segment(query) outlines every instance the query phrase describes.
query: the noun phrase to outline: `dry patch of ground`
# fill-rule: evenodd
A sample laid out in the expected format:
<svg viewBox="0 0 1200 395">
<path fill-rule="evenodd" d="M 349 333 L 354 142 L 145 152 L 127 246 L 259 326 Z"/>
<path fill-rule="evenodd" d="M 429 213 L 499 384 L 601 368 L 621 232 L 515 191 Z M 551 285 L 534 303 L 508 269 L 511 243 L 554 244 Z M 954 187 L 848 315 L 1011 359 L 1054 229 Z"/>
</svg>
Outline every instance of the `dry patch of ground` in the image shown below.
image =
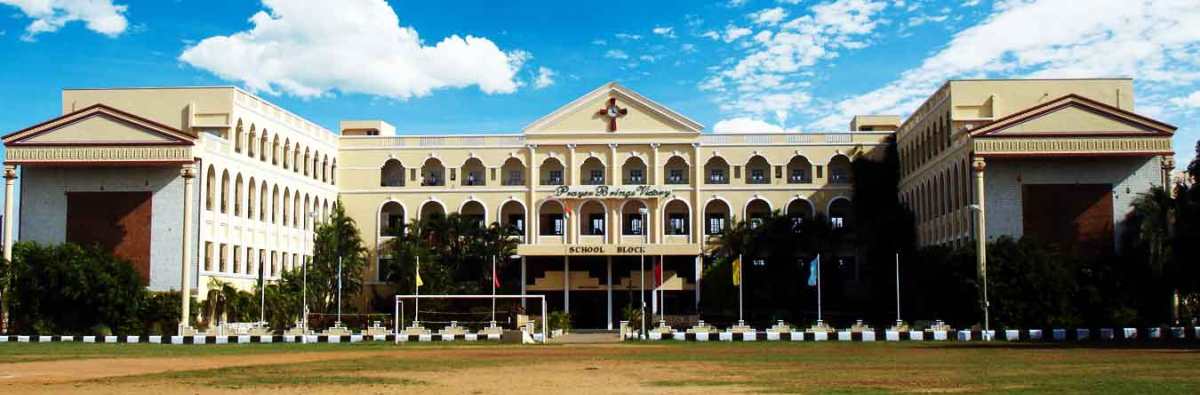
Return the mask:
<svg viewBox="0 0 1200 395">
<path fill-rule="evenodd" d="M 831 343 L 692 343 L 531 346 L 495 345 L 296 345 L 220 346 L 212 352 L 189 346 L 163 346 L 173 354 L 160 357 L 153 348 L 116 358 L 106 358 L 103 353 L 84 352 L 71 359 L 0 363 L 0 392 L 20 394 L 78 392 L 131 394 L 261 392 L 344 393 L 568 393 L 851 392 L 1027 392 L 1200 393 L 1200 353 L 1188 348 L 1111 348 L 862 343 L 847 344 Z M 28 353 L 8 353 L 19 358 L 51 358 L 30 347 Z"/>
</svg>

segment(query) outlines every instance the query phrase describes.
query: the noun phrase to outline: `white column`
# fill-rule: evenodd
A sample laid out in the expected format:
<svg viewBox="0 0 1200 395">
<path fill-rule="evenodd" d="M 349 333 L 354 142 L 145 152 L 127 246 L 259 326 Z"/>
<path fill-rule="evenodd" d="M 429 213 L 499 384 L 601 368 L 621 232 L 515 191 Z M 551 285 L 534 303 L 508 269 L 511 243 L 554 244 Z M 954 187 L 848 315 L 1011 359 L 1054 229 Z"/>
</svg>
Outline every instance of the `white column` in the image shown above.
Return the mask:
<svg viewBox="0 0 1200 395">
<path fill-rule="evenodd" d="M 525 256 L 521 256 L 520 267 L 520 295 L 525 297 L 526 293 L 526 275 L 527 259 Z M 522 297 L 521 301 L 521 305 L 523 310 L 527 307 L 526 299 Z"/>
<path fill-rule="evenodd" d="M 15 219 L 13 214 L 14 210 L 14 198 L 15 180 L 17 176 L 16 167 L 12 165 L 5 165 L 4 169 L 5 187 L 5 195 L 3 241 L 4 247 L 3 256 L 6 261 L 11 261 L 12 257 L 13 237 L 13 223 Z"/>
<path fill-rule="evenodd" d="M 990 329 L 989 311 L 990 307 L 988 298 L 987 279 L 987 250 L 985 194 L 985 185 L 984 172 L 986 167 L 986 163 L 983 158 L 976 157 L 973 162 L 973 166 L 976 173 L 976 197 L 978 206 L 977 237 L 977 278 L 981 279 L 983 295 L 983 302 L 984 324 L 985 331 Z"/>
<path fill-rule="evenodd" d="M 692 172 L 691 182 L 693 187 L 692 206 L 689 241 L 693 243 L 702 245 L 704 240 L 703 236 L 704 226 L 703 222 L 704 208 L 701 204 L 701 186 L 703 182 L 703 165 L 700 156 L 699 143 L 693 143 L 692 166 Z"/>
<path fill-rule="evenodd" d="M 181 249 L 181 304 L 180 335 L 184 335 L 185 328 L 190 328 L 190 324 L 191 264 L 192 215 L 193 207 L 193 180 L 195 176 L 195 170 L 193 164 L 186 164 L 181 169 L 181 176 L 184 182 L 183 205 L 183 217 Z"/>
<path fill-rule="evenodd" d="M 540 166 L 536 161 L 536 145 L 528 145 L 528 157 L 527 176 L 526 181 L 528 185 L 526 202 L 526 224 L 525 228 L 526 232 L 525 244 L 536 244 L 538 237 L 539 215 L 537 211 L 535 189 L 539 183 L 540 171 Z M 524 298 L 521 302 L 524 303 Z"/>
<path fill-rule="evenodd" d="M 564 256 L 564 313 L 570 315 L 570 275 L 569 256 Z"/>
<path fill-rule="evenodd" d="M 613 312 L 612 265 L 612 256 L 606 256 L 606 281 L 607 287 L 606 292 L 607 302 L 606 306 L 607 318 L 607 330 L 613 330 Z"/>
</svg>

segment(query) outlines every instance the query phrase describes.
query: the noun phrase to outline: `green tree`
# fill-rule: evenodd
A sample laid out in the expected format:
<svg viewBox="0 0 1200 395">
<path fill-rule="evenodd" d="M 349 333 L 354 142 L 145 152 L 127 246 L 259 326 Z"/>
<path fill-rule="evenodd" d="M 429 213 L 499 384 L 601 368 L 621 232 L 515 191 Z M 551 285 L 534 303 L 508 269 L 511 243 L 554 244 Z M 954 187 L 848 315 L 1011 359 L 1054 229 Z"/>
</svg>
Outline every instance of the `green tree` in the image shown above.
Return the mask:
<svg viewBox="0 0 1200 395">
<path fill-rule="evenodd" d="M 140 314 L 145 296 L 143 285 L 138 274 L 130 263 L 94 247 L 84 247 L 70 243 L 50 246 L 29 242 L 21 242 L 14 245 L 12 262 L 9 266 L 10 290 L 4 295 L 9 299 L 11 332 L 34 334 L 73 334 L 77 335 L 107 332 L 126 334 L 140 334 L 145 329 Z"/>
<path fill-rule="evenodd" d="M 511 230 L 495 223 L 483 227 L 478 218 L 453 213 L 447 216 L 436 215 L 425 219 L 415 219 L 409 223 L 402 233 L 382 247 L 380 253 L 385 259 L 386 280 L 395 285 L 400 292 L 414 293 L 416 262 L 420 260 L 420 272 L 424 285 L 420 292 L 429 294 L 448 293 L 490 293 L 491 281 L 491 265 L 494 258 L 501 270 L 508 265 L 508 257 L 515 253 L 517 241 L 511 234 Z"/>
<path fill-rule="evenodd" d="M 339 273 L 339 264 L 341 276 L 343 309 L 351 309 L 355 304 L 346 302 L 361 292 L 364 272 L 367 260 L 367 254 L 355 221 L 346 215 L 340 200 L 333 205 L 329 218 L 324 222 L 318 224 L 314 233 L 314 253 L 307 271 L 308 306 L 311 313 L 331 313 L 337 310 Z"/>
</svg>

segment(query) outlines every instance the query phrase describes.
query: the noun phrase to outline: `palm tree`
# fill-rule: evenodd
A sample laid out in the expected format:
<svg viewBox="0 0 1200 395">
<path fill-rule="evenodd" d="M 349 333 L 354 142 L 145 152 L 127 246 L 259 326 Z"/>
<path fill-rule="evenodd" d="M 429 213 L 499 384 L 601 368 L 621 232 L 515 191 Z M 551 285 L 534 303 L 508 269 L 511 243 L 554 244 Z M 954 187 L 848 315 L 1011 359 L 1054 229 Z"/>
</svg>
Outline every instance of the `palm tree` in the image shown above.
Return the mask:
<svg viewBox="0 0 1200 395">
<path fill-rule="evenodd" d="M 1172 229 L 1176 203 L 1168 190 L 1156 185 L 1146 192 L 1142 193 L 1134 200 L 1129 222 L 1133 226 L 1129 227 L 1136 232 L 1132 243 L 1135 250 L 1144 253 L 1151 281 L 1165 286 L 1170 290 L 1172 321 L 1178 321 L 1178 308 L 1179 292 L 1178 281 L 1172 280 L 1176 270 L 1172 245 Z"/>
</svg>

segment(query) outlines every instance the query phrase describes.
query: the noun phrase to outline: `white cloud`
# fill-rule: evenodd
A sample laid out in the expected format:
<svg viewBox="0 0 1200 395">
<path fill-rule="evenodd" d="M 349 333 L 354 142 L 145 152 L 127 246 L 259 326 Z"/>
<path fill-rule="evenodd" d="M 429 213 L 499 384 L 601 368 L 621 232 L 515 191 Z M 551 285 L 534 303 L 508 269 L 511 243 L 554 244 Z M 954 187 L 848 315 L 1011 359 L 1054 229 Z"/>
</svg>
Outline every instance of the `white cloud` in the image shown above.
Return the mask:
<svg viewBox="0 0 1200 395">
<path fill-rule="evenodd" d="M 623 51 L 618 49 L 607 50 L 604 56 L 605 58 L 616 59 L 628 59 L 629 55 Z"/>
<path fill-rule="evenodd" d="M 384 0 L 345 0 L 337 2 L 313 2 L 298 0 L 262 0 L 265 9 L 250 17 L 253 28 L 226 36 L 208 37 L 183 51 L 178 59 L 195 67 L 209 71 L 224 79 L 242 81 L 249 89 L 274 93 L 280 91 L 302 97 L 317 97 L 334 91 L 375 95 L 403 99 L 428 95 L 436 89 L 476 86 L 487 94 L 515 92 L 521 84 L 515 77 L 531 54 L 518 50 L 505 52 L 488 38 L 452 35 L 431 46 L 425 44 L 414 28 L 401 26 L 394 10 Z"/>
<path fill-rule="evenodd" d="M 591 44 L 601 46 L 607 45 L 607 41 L 602 39 L 595 39 L 591 41 Z"/>
<path fill-rule="evenodd" d="M 1200 9 L 1193 0 L 1093 0 L 1085 8 L 1070 0 L 1046 0 L 1037 2 L 1021 1 L 998 3 L 992 14 L 979 24 L 957 33 L 945 47 L 923 61 L 919 66 L 903 72 L 898 79 L 878 89 L 835 102 L 828 114 L 814 123 L 815 127 L 828 128 L 842 125 L 855 114 L 909 113 L 947 79 L 992 76 L 1050 78 L 1113 76 L 1129 76 L 1137 79 L 1142 90 L 1190 84 L 1200 81 L 1200 71 L 1194 67 L 1200 56 Z"/>
<path fill-rule="evenodd" d="M 712 30 L 702 33 L 701 36 L 704 37 L 709 38 L 713 40 L 719 40 L 721 36 L 717 31 L 710 31 Z"/>
<path fill-rule="evenodd" d="M 727 26 L 723 35 L 723 42 L 729 43 L 734 41 L 742 37 L 752 34 L 753 31 L 751 29 L 747 28 L 730 25 L 731 26 Z"/>
<path fill-rule="evenodd" d="M 18 8 L 27 17 L 34 20 L 27 26 L 22 39 L 28 41 L 34 40 L 35 36 L 42 33 L 54 32 L 71 22 L 82 21 L 89 30 L 111 37 L 117 37 L 128 29 L 128 22 L 125 15 L 128 6 L 113 4 L 112 0 L 0 0 L 0 4 L 6 4 Z"/>
<path fill-rule="evenodd" d="M 1196 91 L 1186 96 L 1174 98 L 1170 99 L 1170 103 L 1176 106 L 1184 108 L 1200 108 L 1200 91 Z"/>
<path fill-rule="evenodd" d="M 788 16 L 788 12 L 780 7 L 775 7 L 773 8 L 765 9 L 749 14 L 748 16 L 754 23 L 762 25 L 776 25 Z"/>
<path fill-rule="evenodd" d="M 637 34 L 621 33 L 617 33 L 613 35 L 618 39 L 625 40 L 638 40 L 642 39 L 642 36 Z"/>
<path fill-rule="evenodd" d="M 934 16 L 926 15 L 920 15 L 908 18 L 907 25 L 910 27 L 914 27 L 922 25 L 929 22 L 940 22 L 944 21 L 948 19 L 948 15 L 938 15 Z"/>
<path fill-rule="evenodd" d="M 729 0 L 726 2 L 726 6 L 732 8 L 740 7 L 748 2 L 748 0 Z"/>
<path fill-rule="evenodd" d="M 695 44 L 687 43 L 680 45 L 680 50 L 685 53 L 691 53 L 696 52 L 696 48 Z"/>
<path fill-rule="evenodd" d="M 673 27 L 659 27 L 657 26 L 652 29 L 653 33 L 657 35 L 669 38 L 676 38 Z"/>
<path fill-rule="evenodd" d="M 784 128 L 768 122 L 757 119 L 744 117 L 736 117 L 738 118 L 727 119 L 719 121 L 714 125 L 713 130 L 716 133 L 764 133 L 762 132 L 772 133 L 783 132 Z"/>
<path fill-rule="evenodd" d="M 555 83 L 554 77 L 558 74 L 554 71 L 545 67 L 538 67 L 537 74 L 533 82 L 534 88 L 539 89 L 549 87 Z"/>
<path fill-rule="evenodd" d="M 754 41 L 742 43 L 746 51 L 743 55 L 717 68 L 714 73 L 700 82 L 700 89 L 719 93 L 716 98 L 721 110 L 742 116 L 749 115 L 760 118 L 768 114 L 772 115 L 783 124 L 791 114 L 806 111 L 812 99 L 805 91 L 813 74 L 808 69 L 820 61 L 836 58 L 841 50 L 861 48 L 866 45 L 863 37 L 873 32 L 878 24 L 877 16 L 888 4 L 880 1 L 856 0 L 836 0 L 811 6 L 810 13 L 765 28 L 754 35 Z M 730 30 L 735 28 L 731 25 L 727 30 L 725 41 L 730 42 Z M 749 35 L 752 31 L 743 28 L 738 34 Z M 763 21 L 768 22 L 777 20 L 772 17 Z M 784 17 L 780 14 L 777 21 L 783 21 Z"/>
</svg>

